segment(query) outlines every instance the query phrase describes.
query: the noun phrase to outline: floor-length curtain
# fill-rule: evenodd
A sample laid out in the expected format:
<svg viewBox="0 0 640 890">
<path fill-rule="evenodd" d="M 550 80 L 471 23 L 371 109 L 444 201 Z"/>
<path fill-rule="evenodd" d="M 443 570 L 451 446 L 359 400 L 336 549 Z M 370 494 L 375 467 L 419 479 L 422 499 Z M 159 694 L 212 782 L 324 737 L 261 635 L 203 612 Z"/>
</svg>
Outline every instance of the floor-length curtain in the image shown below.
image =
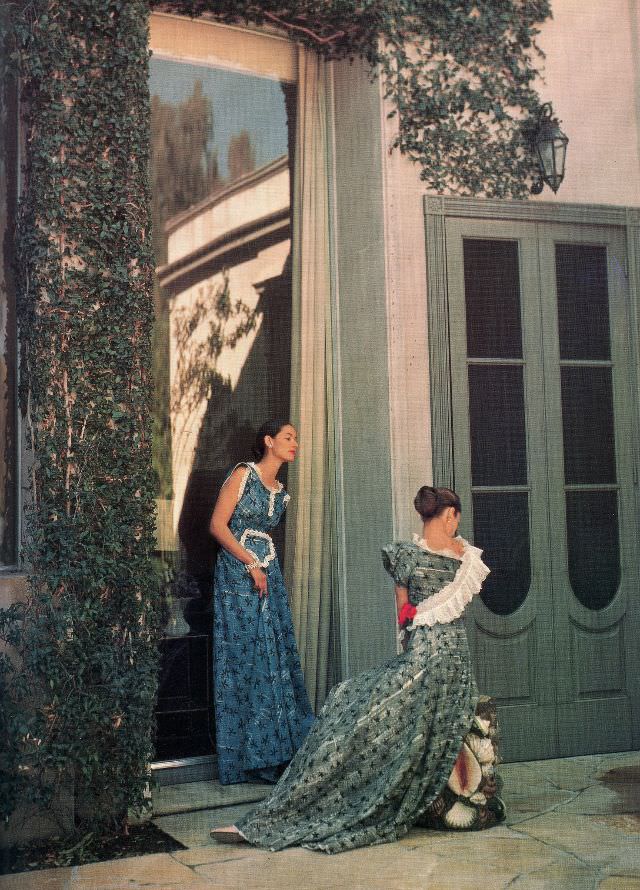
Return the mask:
<svg viewBox="0 0 640 890">
<path fill-rule="evenodd" d="M 327 63 L 314 53 L 300 48 L 299 60 L 293 199 L 292 290 L 291 418 L 299 430 L 300 452 L 288 478 L 292 499 L 288 509 L 285 569 L 288 580 L 295 627 L 307 686 L 312 703 L 319 708 L 335 679 L 337 638 L 335 588 L 335 476 L 331 318 L 327 116 Z"/>
</svg>

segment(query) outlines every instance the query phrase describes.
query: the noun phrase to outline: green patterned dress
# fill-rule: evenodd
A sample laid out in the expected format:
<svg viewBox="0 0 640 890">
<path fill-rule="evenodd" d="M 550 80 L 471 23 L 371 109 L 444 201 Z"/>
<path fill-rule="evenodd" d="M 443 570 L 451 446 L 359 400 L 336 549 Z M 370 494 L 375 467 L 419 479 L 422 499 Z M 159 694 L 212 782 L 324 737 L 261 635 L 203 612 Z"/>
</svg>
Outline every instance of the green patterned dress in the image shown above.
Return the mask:
<svg viewBox="0 0 640 890">
<path fill-rule="evenodd" d="M 236 825 L 250 843 L 273 850 L 299 845 L 328 854 L 399 839 L 416 823 L 433 824 L 433 805 L 440 797 L 475 718 L 477 695 L 470 667 L 468 644 L 461 615 L 465 606 L 479 589 L 488 570 L 480 560 L 480 551 L 466 544 L 464 557 L 428 551 L 423 541 L 399 543 L 383 548 L 383 563 L 396 583 L 407 587 L 410 601 L 418 608 L 405 651 L 382 665 L 342 682 L 331 691 L 315 724 L 271 794 Z"/>
</svg>

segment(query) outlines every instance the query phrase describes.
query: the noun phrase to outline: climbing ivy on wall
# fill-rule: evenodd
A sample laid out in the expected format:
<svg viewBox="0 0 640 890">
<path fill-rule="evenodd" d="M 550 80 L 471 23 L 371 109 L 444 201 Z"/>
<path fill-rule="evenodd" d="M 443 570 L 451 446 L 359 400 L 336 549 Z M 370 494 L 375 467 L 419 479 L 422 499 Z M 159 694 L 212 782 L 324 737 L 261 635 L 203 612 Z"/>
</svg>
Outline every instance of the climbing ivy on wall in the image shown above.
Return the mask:
<svg viewBox="0 0 640 890">
<path fill-rule="evenodd" d="M 31 579 L 28 602 L 2 615 L 2 628 L 23 668 L 14 674 L 4 654 L 2 726 L 11 743 L 5 753 L 1 811 L 7 815 L 17 798 L 44 800 L 54 797 L 59 784 L 74 787 L 76 817 L 93 821 L 120 821 L 130 804 L 141 804 L 152 747 L 152 726 L 157 666 L 155 581 L 151 563 L 154 544 L 154 482 L 151 470 L 150 391 L 153 265 L 148 177 L 149 106 L 148 93 L 148 10 L 144 0 L 34 0 L 14 22 L 14 58 L 21 77 L 26 145 L 25 185 L 17 235 L 19 319 L 21 340 L 21 389 L 30 491 L 24 560 Z"/>
<path fill-rule="evenodd" d="M 154 516 L 150 431 L 153 260 L 148 179 L 149 128 L 147 0 L 31 0 L 16 7 L 8 43 L 22 84 L 26 169 L 18 236 L 19 317 L 22 349 L 21 390 L 31 487 L 25 555 L 31 581 L 27 602 L 0 613 L 0 732 L 7 743 L 0 752 L 0 813 L 8 816 L 18 799 L 51 802 L 62 785 L 74 785 L 76 819 L 81 822 L 120 821 L 129 805 L 141 805 L 151 751 L 157 664 L 157 592 L 152 567 Z M 246 0 L 151 0 L 151 7 L 192 16 L 210 14 L 222 21 L 264 24 L 278 28 L 330 58 L 363 58 L 384 77 L 384 89 L 399 122 L 396 146 L 416 161 L 428 189 L 455 193 L 524 196 L 533 168 L 521 127 L 540 105 L 534 86 L 538 56 L 534 43 L 539 24 L 550 14 L 547 0 L 285 0 L 257 3 Z"/>
<path fill-rule="evenodd" d="M 279 0 L 260 2 L 249 0 L 151 0 L 151 6 L 195 17 L 207 13 L 223 21 L 265 24 L 284 30 L 291 36 L 330 58 L 364 57 L 373 72 L 382 72 L 385 97 L 390 100 L 391 114 L 399 117 L 395 146 L 416 161 L 427 189 L 437 192 L 495 197 L 525 197 L 536 174 L 527 136 L 527 122 L 536 117 L 541 102 L 534 86 L 542 56 L 535 43 L 540 25 L 551 13 L 548 0 L 323 0 Z"/>
</svg>

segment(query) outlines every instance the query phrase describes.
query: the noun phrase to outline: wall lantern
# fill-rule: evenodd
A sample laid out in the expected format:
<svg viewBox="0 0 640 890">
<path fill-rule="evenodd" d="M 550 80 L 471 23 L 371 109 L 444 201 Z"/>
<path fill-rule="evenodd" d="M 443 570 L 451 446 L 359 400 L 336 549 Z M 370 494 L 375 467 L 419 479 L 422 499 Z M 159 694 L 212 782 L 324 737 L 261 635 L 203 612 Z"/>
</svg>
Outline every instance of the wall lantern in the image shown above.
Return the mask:
<svg viewBox="0 0 640 890">
<path fill-rule="evenodd" d="M 531 130 L 531 142 L 539 167 L 539 177 L 531 187 L 531 193 L 536 194 L 541 194 L 545 182 L 555 194 L 564 179 L 566 151 L 569 140 L 560 127 L 559 122 L 553 115 L 552 105 L 548 102 L 542 105 L 540 109 L 537 124 Z"/>
</svg>

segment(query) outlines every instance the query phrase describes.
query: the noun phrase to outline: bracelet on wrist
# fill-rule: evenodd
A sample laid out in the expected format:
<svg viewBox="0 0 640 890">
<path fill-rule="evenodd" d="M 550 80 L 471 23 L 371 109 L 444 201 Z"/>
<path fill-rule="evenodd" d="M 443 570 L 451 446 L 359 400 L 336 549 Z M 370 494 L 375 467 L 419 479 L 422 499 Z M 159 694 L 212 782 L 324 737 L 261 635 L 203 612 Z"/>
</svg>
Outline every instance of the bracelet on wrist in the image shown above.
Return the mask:
<svg viewBox="0 0 640 890">
<path fill-rule="evenodd" d="M 259 560 L 255 560 L 250 563 L 244 565 L 247 572 L 248 573 L 250 573 L 253 569 L 258 568 L 262 568 L 261 562 Z"/>
</svg>

